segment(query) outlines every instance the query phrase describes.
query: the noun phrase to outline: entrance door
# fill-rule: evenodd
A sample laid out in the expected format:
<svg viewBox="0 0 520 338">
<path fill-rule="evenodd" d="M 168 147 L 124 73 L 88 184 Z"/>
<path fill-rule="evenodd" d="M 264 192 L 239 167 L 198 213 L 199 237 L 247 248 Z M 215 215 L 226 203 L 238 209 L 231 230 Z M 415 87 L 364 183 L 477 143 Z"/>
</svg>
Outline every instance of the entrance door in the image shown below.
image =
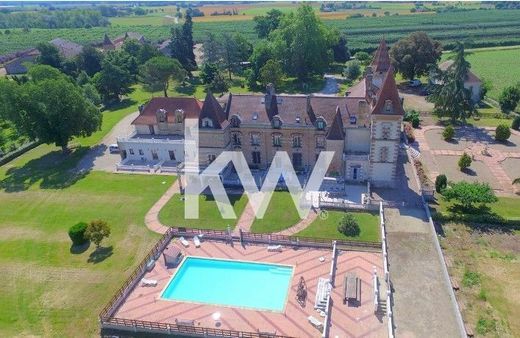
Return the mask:
<svg viewBox="0 0 520 338">
<path fill-rule="evenodd" d="M 158 155 L 156 151 L 154 150 L 151 151 L 152 155 L 152 159 L 154 160 L 158 160 Z"/>
<path fill-rule="evenodd" d="M 353 180 L 357 180 L 358 178 L 358 172 L 359 168 L 353 168 Z"/>
<path fill-rule="evenodd" d="M 151 135 L 155 135 L 155 134 L 154 126 L 153 125 L 149 125 L 149 130 Z"/>
</svg>

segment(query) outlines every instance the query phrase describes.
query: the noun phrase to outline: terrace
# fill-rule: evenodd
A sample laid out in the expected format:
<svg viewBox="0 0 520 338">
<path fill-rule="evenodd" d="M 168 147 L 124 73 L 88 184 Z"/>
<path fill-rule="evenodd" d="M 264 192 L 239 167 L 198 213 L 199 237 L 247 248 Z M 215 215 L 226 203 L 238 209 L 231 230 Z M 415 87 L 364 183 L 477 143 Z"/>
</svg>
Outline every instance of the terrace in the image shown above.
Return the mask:
<svg viewBox="0 0 520 338">
<path fill-rule="evenodd" d="M 388 337 L 388 319 L 380 307 L 375 312 L 374 299 L 374 270 L 380 281 L 378 285 L 381 299 L 387 299 L 384 280 L 383 257 L 380 244 L 365 245 L 359 244 L 363 251 L 346 250 L 348 243 L 339 241 L 335 245 L 329 240 L 296 239 L 282 236 L 243 233 L 230 239 L 224 231 L 204 231 L 204 239 L 198 248 L 191 239 L 199 230 L 172 228 L 142 264 L 144 274 L 136 273 L 101 314 L 102 327 L 106 329 L 135 330 L 149 332 L 178 332 L 199 335 L 246 337 L 357 337 L 369 335 L 373 337 Z M 285 307 L 282 312 L 266 311 L 227 306 L 167 300 L 161 299 L 161 294 L 180 265 L 174 268 L 166 266 L 162 252 L 181 250 L 184 257 L 194 256 L 198 257 L 288 265 L 293 267 L 293 275 L 290 281 Z M 331 279 L 333 286 L 328 303 L 328 310 L 321 316 L 314 308 L 318 282 L 319 278 Z M 343 304 L 344 279 L 347 274 L 355 274 L 359 279 L 359 299 Z M 301 277 L 305 281 L 307 297 L 301 302 L 296 298 Z M 324 334 L 308 321 L 309 315 L 326 324 Z M 267 244 L 283 243 L 281 251 L 267 251 Z M 157 282 L 156 286 L 140 286 L 142 277 Z M 184 246 L 176 237 L 182 235 L 189 240 L 189 246 Z M 146 270 L 147 262 L 152 258 L 156 258 L 154 268 Z M 217 322 L 213 315 L 220 312 L 220 318 Z"/>
</svg>

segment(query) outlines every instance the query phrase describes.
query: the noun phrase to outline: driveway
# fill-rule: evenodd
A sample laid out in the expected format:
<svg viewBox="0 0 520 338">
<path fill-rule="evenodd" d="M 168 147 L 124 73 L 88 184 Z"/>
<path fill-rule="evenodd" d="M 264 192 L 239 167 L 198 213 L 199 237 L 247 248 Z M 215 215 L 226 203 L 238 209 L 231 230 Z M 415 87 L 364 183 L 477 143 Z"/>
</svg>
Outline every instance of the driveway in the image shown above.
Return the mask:
<svg viewBox="0 0 520 338">
<path fill-rule="evenodd" d="M 326 81 L 324 88 L 317 94 L 336 96 L 339 91 L 339 87 L 338 80 L 334 75 L 327 74 L 326 73 L 324 77 Z"/>
<path fill-rule="evenodd" d="M 89 151 L 78 164 L 76 169 L 79 171 L 95 170 L 112 172 L 115 170 L 116 164 L 120 162 L 121 158 L 119 153 L 111 154 L 108 149 L 109 144 L 117 143 L 117 137 L 124 137 L 129 135 L 135 130 L 131 123 L 139 114 L 139 112 L 135 112 L 126 116 L 115 125 L 112 129 L 102 140 L 99 144 L 93 147 Z"/>
</svg>

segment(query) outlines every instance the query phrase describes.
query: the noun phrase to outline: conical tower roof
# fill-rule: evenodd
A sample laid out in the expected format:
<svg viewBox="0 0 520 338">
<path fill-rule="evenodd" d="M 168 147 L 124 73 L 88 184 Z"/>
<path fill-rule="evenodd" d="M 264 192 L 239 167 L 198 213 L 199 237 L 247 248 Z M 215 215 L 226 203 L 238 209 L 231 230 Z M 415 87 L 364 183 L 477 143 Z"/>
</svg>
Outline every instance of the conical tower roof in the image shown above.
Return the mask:
<svg viewBox="0 0 520 338">
<path fill-rule="evenodd" d="M 402 115 L 404 115 L 404 110 L 402 106 L 397 87 L 395 81 L 392 67 L 390 67 L 387 72 L 383 81 L 381 88 L 376 97 L 376 102 L 372 110 L 372 114 Z"/>
<path fill-rule="evenodd" d="M 391 65 L 390 57 L 388 51 L 388 47 L 385 40 L 383 38 L 380 42 L 379 46 L 374 55 L 371 65 L 374 72 L 384 72 L 388 71 Z"/>
</svg>

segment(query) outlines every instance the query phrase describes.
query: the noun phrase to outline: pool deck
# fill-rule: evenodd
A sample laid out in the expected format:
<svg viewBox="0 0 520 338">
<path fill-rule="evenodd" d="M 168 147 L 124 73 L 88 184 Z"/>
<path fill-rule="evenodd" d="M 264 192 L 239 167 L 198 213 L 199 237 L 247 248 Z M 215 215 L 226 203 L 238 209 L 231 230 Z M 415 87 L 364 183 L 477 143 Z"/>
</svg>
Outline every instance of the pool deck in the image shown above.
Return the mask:
<svg viewBox="0 0 520 338">
<path fill-rule="evenodd" d="M 324 321 L 314 309 L 314 302 L 317 283 L 319 277 L 327 278 L 330 271 L 332 250 L 325 250 L 305 248 L 296 249 L 284 247 L 282 252 L 268 252 L 265 245 L 248 245 L 244 248 L 236 243 L 233 247 L 222 242 L 210 241 L 203 241 L 200 248 L 196 248 L 191 240 L 188 248 L 183 247 L 178 241 L 174 240 L 168 245 L 178 246 L 184 255 L 215 258 L 240 260 L 291 265 L 295 267 L 284 312 L 270 312 L 221 306 L 162 300 L 160 295 L 176 269 L 166 269 L 162 255 L 157 261 L 153 270 L 145 274 L 145 278 L 158 280 L 158 285 L 154 287 L 136 286 L 126 298 L 116 312 L 113 317 L 138 320 L 167 323 L 175 323 L 175 319 L 195 321 L 195 326 L 218 328 L 211 316 L 216 312 L 222 313 L 219 328 L 231 330 L 253 332 L 260 331 L 295 337 L 321 337 L 321 333 L 308 322 L 307 317 L 311 315 L 318 319 Z M 378 276 L 382 277 L 382 253 L 350 251 L 342 251 L 338 253 L 334 287 L 332 292 L 331 323 L 329 330 L 329 337 L 388 337 L 386 317 L 374 314 L 373 299 L 372 270 L 376 266 Z M 361 280 L 361 302 L 355 306 L 343 304 L 341 296 L 344 276 L 349 272 L 354 272 Z M 296 292 L 301 275 L 305 280 L 308 294 L 305 306 L 301 307 L 296 300 Z M 320 262 L 319 257 L 325 257 L 325 262 Z"/>
</svg>

